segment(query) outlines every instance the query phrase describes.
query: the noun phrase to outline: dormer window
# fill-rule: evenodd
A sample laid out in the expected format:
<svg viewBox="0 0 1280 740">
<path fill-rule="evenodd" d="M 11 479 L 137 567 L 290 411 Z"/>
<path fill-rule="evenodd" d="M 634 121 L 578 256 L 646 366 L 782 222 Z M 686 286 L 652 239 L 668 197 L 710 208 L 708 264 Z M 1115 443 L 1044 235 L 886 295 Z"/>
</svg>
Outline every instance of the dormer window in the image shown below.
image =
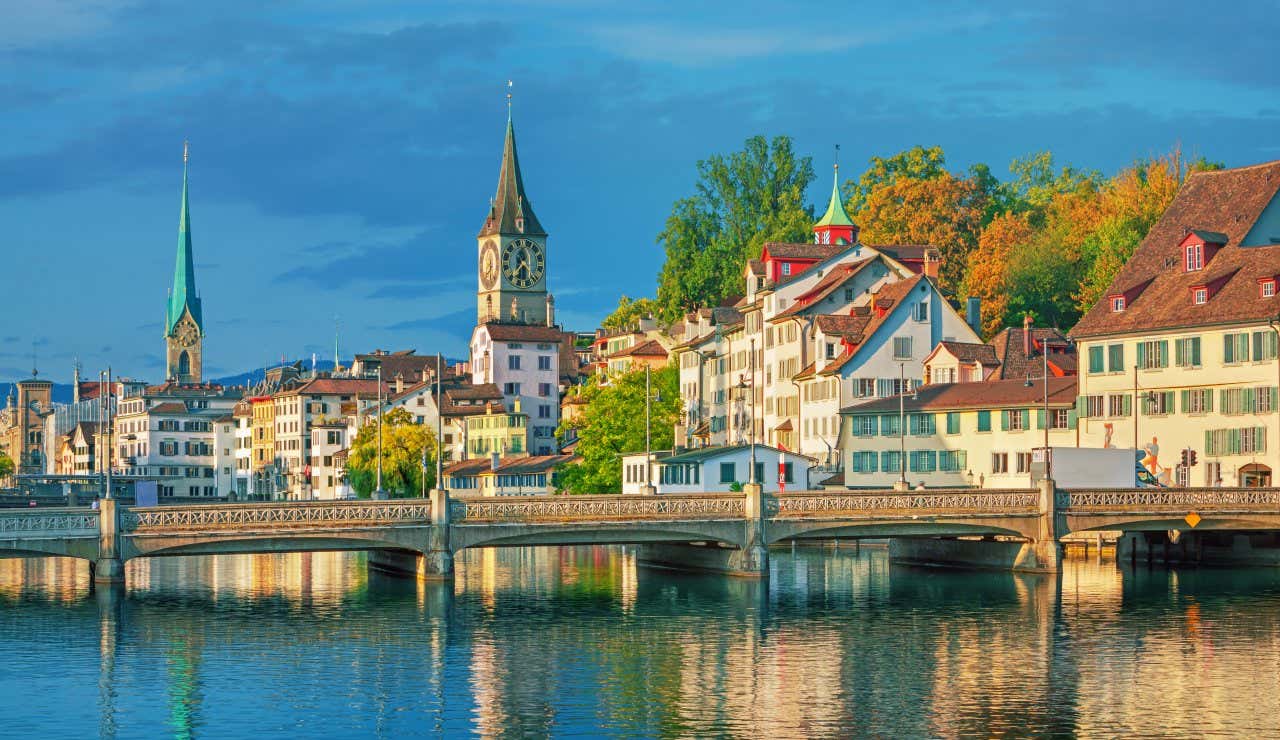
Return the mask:
<svg viewBox="0 0 1280 740">
<path fill-rule="evenodd" d="M 1270 298 L 1276 296 L 1276 279 L 1272 278 L 1259 280 L 1260 290 L 1260 296 L 1263 298 Z"/>
<path fill-rule="evenodd" d="M 1186 272 L 1197 271 L 1203 269 L 1204 265 L 1204 244 L 1190 244 L 1185 247 L 1184 267 Z"/>
<path fill-rule="evenodd" d="M 1111 297 L 1111 307 L 1113 312 L 1124 312 L 1126 302 L 1124 295 L 1116 295 Z"/>
<path fill-rule="evenodd" d="M 1193 289 L 1193 303 L 1197 305 L 1202 305 L 1208 302 L 1208 291 L 1207 287 L 1197 287 Z"/>
<path fill-rule="evenodd" d="M 785 263 L 785 262 L 781 264 L 781 274 L 784 276 L 790 276 L 792 267 L 790 263 Z"/>
</svg>

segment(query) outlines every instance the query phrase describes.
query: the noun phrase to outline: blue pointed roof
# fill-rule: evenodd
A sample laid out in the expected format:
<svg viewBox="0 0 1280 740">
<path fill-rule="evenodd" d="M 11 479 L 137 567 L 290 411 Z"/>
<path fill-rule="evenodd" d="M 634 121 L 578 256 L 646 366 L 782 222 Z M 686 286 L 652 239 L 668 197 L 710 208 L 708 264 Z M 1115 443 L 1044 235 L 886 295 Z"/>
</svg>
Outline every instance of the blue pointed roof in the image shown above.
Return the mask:
<svg viewBox="0 0 1280 740">
<path fill-rule="evenodd" d="M 179 234 L 173 286 L 168 299 L 166 315 L 165 336 L 171 334 L 185 311 L 189 311 L 203 334 L 203 325 L 201 303 L 196 291 L 190 226 L 187 165 L 188 153 L 184 143 L 184 168 L 180 212 Z"/>
</svg>

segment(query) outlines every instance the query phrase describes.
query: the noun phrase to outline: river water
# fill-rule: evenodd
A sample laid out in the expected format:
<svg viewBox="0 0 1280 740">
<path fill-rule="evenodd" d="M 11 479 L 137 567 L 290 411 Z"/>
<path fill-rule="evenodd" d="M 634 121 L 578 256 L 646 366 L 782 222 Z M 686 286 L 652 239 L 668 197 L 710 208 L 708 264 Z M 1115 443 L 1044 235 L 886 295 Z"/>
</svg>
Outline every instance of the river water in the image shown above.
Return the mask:
<svg viewBox="0 0 1280 740">
<path fill-rule="evenodd" d="M 1070 559 L 1060 577 L 916 569 L 889 565 L 884 550 L 846 546 L 773 552 L 767 583 L 637 568 L 633 551 L 623 547 L 481 550 L 462 554 L 453 585 L 422 584 L 368 573 L 363 554 L 339 553 L 163 558 L 130 562 L 127 589 L 88 589 L 86 565 L 69 560 L 0 560 L 0 737 L 405 737 L 473 734 L 482 736 L 773 737 L 1071 735 L 1280 736 L 1280 570 L 1117 569 L 1112 563 Z"/>
</svg>

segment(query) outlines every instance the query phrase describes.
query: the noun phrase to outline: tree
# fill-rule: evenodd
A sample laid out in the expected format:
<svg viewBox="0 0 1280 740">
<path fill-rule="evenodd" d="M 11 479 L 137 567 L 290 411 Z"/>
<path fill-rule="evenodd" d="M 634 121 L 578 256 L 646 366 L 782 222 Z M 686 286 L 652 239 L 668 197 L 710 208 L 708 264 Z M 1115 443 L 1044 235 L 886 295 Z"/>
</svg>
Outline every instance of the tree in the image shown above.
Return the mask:
<svg viewBox="0 0 1280 740">
<path fill-rule="evenodd" d="M 645 371 L 641 369 L 610 377 L 605 385 L 584 386 L 582 394 L 587 403 L 582 413 L 562 427 L 560 434 L 569 428 L 576 429 L 579 438 L 577 453 L 582 458 L 580 463 L 563 466 L 559 473 L 560 487 L 571 493 L 620 493 L 622 482 L 621 455 L 645 450 Z M 678 368 L 669 366 L 651 371 L 650 384 L 658 399 L 651 402 L 650 413 L 651 450 L 671 449 L 680 406 Z"/>
<path fill-rule="evenodd" d="M 869 166 L 856 182 L 848 180 L 843 187 L 847 207 L 851 213 L 862 211 L 874 191 L 894 185 L 899 179 L 914 180 L 928 180 L 946 174 L 944 152 L 940 146 L 926 147 L 916 146 L 888 158 L 872 157 Z"/>
<path fill-rule="evenodd" d="M 989 338 L 1006 325 L 1011 287 L 1009 273 L 1014 252 L 1030 242 L 1034 231 L 1024 214 L 1004 213 L 994 218 L 982 231 L 977 248 L 971 252 L 968 258 L 962 289 L 963 296 L 973 296 L 981 298 L 982 335 Z"/>
<path fill-rule="evenodd" d="M 15 469 L 14 462 L 7 454 L 0 452 L 0 479 L 6 478 L 12 475 Z"/>
<path fill-rule="evenodd" d="M 382 415 L 382 444 L 383 488 L 398 497 L 421 496 L 423 454 L 424 446 L 427 452 L 426 465 L 426 486 L 428 490 L 435 486 L 435 457 L 437 453 L 436 439 L 432 431 L 414 421 L 412 416 L 403 408 L 398 408 Z M 359 497 L 368 499 L 376 485 L 377 447 L 377 423 L 371 416 L 358 432 L 349 454 L 346 471 L 348 481 Z"/>
<path fill-rule="evenodd" d="M 744 271 L 747 260 L 758 257 L 765 241 L 807 241 L 814 219 L 804 194 L 815 176 L 810 158 L 796 158 L 790 137 L 779 136 L 770 141 L 759 135 L 746 140 L 743 150 L 729 155 L 715 155 L 697 164 L 698 178 L 693 196 L 677 200 L 658 240 L 667 255 L 659 276 L 656 302 L 661 319 L 670 321 L 697 307 L 718 305 L 742 292 Z"/>
<path fill-rule="evenodd" d="M 621 295 L 617 308 L 601 323 L 602 328 L 621 330 L 634 328 L 641 319 L 658 316 L 659 310 L 658 302 L 653 299 L 645 298 L 632 299 L 625 295 Z"/>
</svg>

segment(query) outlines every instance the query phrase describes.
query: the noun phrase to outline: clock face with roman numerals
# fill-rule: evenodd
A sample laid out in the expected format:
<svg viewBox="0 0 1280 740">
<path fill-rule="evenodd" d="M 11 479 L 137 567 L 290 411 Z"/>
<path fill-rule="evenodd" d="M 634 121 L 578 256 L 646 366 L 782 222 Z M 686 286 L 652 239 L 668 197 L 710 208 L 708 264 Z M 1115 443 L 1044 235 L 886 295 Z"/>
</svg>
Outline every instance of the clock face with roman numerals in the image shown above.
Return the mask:
<svg viewBox="0 0 1280 740">
<path fill-rule="evenodd" d="M 503 275 L 513 287 L 525 289 L 532 287 L 543 277 L 545 266 L 545 259 L 540 245 L 528 239 L 516 239 L 509 243 L 503 251 L 502 260 Z"/>
<path fill-rule="evenodd" d="M 482 250 L 480 266 L 480 273 L 482 284 L 485 289 L 492 289 L 496 284 L 499 272 L 499 260 L 496 242 L 491 240 L 485 244 Z"/>
<path fill-rule="evenodd" d="M 194 346 L 199 338 L 199 330 L 191 321 L 185 320 L 179 324 L 174 336 L 180 346 L 186 347 L 190 347 Z"/>
</svg>

